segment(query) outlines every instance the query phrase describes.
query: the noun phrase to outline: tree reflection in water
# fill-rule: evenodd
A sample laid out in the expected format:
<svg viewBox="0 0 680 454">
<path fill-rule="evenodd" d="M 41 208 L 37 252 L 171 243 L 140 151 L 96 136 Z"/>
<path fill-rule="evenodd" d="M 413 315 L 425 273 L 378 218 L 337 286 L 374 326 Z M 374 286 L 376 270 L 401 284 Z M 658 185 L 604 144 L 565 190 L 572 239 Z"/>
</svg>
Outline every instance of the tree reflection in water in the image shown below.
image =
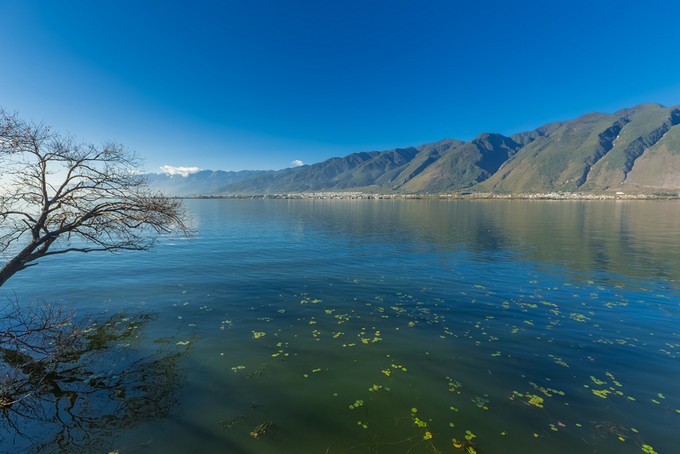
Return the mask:
<svg viewBox="0 0 680 454">
<path fill-rule="evenodd" d="M 176 396 L 184 375 L 179 363 L 189 348 L 169 338 L 155 340 L 152 348 L 141 342 L 143 328 L 154 318 L 149 314 L 118 314 L 76 327 L 69 323 L 55 323 L 42 331 L 38 329 L 28 347 L 17 341 L 0 340 L 0 452 L 108 452 L 111 448 L 111 438 L 123 430 L 147 421 L 168 416 L 178 404 Z M 0 331 L 8 331 L 7 316 L 0 320 Z M 33 323 L 41 318 L 34 316 Z M 38 315 L 44 314 L 34 309 Z"/>
</svg>

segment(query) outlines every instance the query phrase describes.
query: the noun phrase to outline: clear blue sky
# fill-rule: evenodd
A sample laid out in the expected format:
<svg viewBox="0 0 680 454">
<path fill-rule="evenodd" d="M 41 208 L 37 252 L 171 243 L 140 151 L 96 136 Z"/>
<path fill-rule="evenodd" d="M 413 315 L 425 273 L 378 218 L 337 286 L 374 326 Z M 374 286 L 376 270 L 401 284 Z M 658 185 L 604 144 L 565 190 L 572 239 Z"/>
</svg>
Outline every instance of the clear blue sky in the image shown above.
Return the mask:
<svg viewBox="0 0 680 454">
<path fill-rule="evenodd" d="M 228 170 L 285 168 L 295 160 L 312 163 L 358 151 L 381 150 L 433 142 L 444 138 L 471 139 L 483 132 L 515 133 L 593 111 L 610 112 L 645 102 L 680 105 L 680 1 L 448 1 L 258 0 L 236 1 L 57 1 L 1 0 L 0 5 L 0 106 L 29 119 L 45 122 L 89 142 L 100 143 L 108 139 L 119 141 L 145 156 L 148 171 L 166 165 Z"/>
</svg>

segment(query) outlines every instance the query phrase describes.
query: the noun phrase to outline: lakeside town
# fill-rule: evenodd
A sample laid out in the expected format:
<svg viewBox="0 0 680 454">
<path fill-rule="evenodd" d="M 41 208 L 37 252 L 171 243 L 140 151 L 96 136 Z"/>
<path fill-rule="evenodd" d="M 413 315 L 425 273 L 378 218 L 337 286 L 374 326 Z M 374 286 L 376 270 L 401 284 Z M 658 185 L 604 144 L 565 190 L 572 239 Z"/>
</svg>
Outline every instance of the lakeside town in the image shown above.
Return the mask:
<svg viewBox="0 0 680 454">
<path fill-rule="evenodd" d="M 363 199 L 367 200 L 398 199 L 525 199 L 548 200 L 642 200 L 675 199 L 679 198 L 678 193 L 655 193 L 651 194 L 639 193 L 638 194 L 619 192 L 612 194 L 595 194 L 564 192 L 534 193 L 505 194 L 491 193 L 476 193 L 464 192 L 458 193 L 420 194 L 406 194 L 394 193 L 382 194 L 358 192 L 304 192 L 300 193 L 270 194 L 261 194 L 247 195 L 239 194 L 214 196 L 210 195 L 186 197 L 179 197 L 190 199 L 323 199 L 354 200 Z"/>
</svg>

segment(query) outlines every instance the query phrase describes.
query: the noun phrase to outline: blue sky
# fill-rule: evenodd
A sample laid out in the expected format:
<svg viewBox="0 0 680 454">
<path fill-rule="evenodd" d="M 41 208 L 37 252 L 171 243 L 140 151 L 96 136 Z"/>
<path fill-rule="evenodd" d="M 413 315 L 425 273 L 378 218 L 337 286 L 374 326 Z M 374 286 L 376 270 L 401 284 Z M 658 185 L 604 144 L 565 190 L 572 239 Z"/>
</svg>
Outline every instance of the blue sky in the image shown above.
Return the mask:
<svg viewBox="0 0 680 454">
<path fill-rule="evenodd" d="M 281 0 L 215 1 L 47 1 L 3 0 L 0 4 L 0 106 L 36 121 L 43 121 L 88 142 L 118 141 L 139 152 L 152 172 L 164 165 L 230 170 L 286 168 L 296 159 L 308 164 L 359 151 L 381 150 L 432 142 L 445 138 L 469 140 L 484 132 L 511 134 L 594 111 L 611 112 L 645 102 L 680 105 L 680 48 L 677 37 L 680 2 L 542 1 L 285 1 Z"/>
</svg>

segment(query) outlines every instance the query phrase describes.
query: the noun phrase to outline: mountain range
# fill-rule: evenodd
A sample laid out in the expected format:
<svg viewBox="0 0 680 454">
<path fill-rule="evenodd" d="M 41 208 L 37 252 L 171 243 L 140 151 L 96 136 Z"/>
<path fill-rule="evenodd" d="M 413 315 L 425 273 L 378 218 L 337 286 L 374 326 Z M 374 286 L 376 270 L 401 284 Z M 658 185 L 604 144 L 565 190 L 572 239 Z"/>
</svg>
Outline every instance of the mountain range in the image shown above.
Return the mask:
<svg viewBox="0 0 680 454">
<path fill-rule="evenodd" d="M 188 175 L 182 191 L 172 191 L 180 195 L 199 194 L 224 195 L 289 193 L 294 192 L 357 191 L 381 193 L 444 193 L 465 191 L 503 194 L 561 192 L 602 193 L 614 192 L 639 193 L 676 193 L 680 188 L 680 106 L 667 107 L 657 104 L 643 104 L 610 114 L 590 113 L 572 120 L 550 123 L 532 131 L 506 136 L 494 133 L 484 133 L 469 142 L 451 139 L 413 147 L 356 153 L 305 166 L 249 175 L 218 187 L 198 186 L 199 174 Z"/>
<path fill-rule="evenodd" d="M 210 170 L 202 170 L 184 174 L 158 173 L 151 173 L 145 175 L 149 186 L 154 189 L 160 191 L 169 196 L 197 196 L 215 193 L 227 185 L 260 175 L 264 175 L 274 173 L 273 170 L 215 171 Z"/>
</svg>

